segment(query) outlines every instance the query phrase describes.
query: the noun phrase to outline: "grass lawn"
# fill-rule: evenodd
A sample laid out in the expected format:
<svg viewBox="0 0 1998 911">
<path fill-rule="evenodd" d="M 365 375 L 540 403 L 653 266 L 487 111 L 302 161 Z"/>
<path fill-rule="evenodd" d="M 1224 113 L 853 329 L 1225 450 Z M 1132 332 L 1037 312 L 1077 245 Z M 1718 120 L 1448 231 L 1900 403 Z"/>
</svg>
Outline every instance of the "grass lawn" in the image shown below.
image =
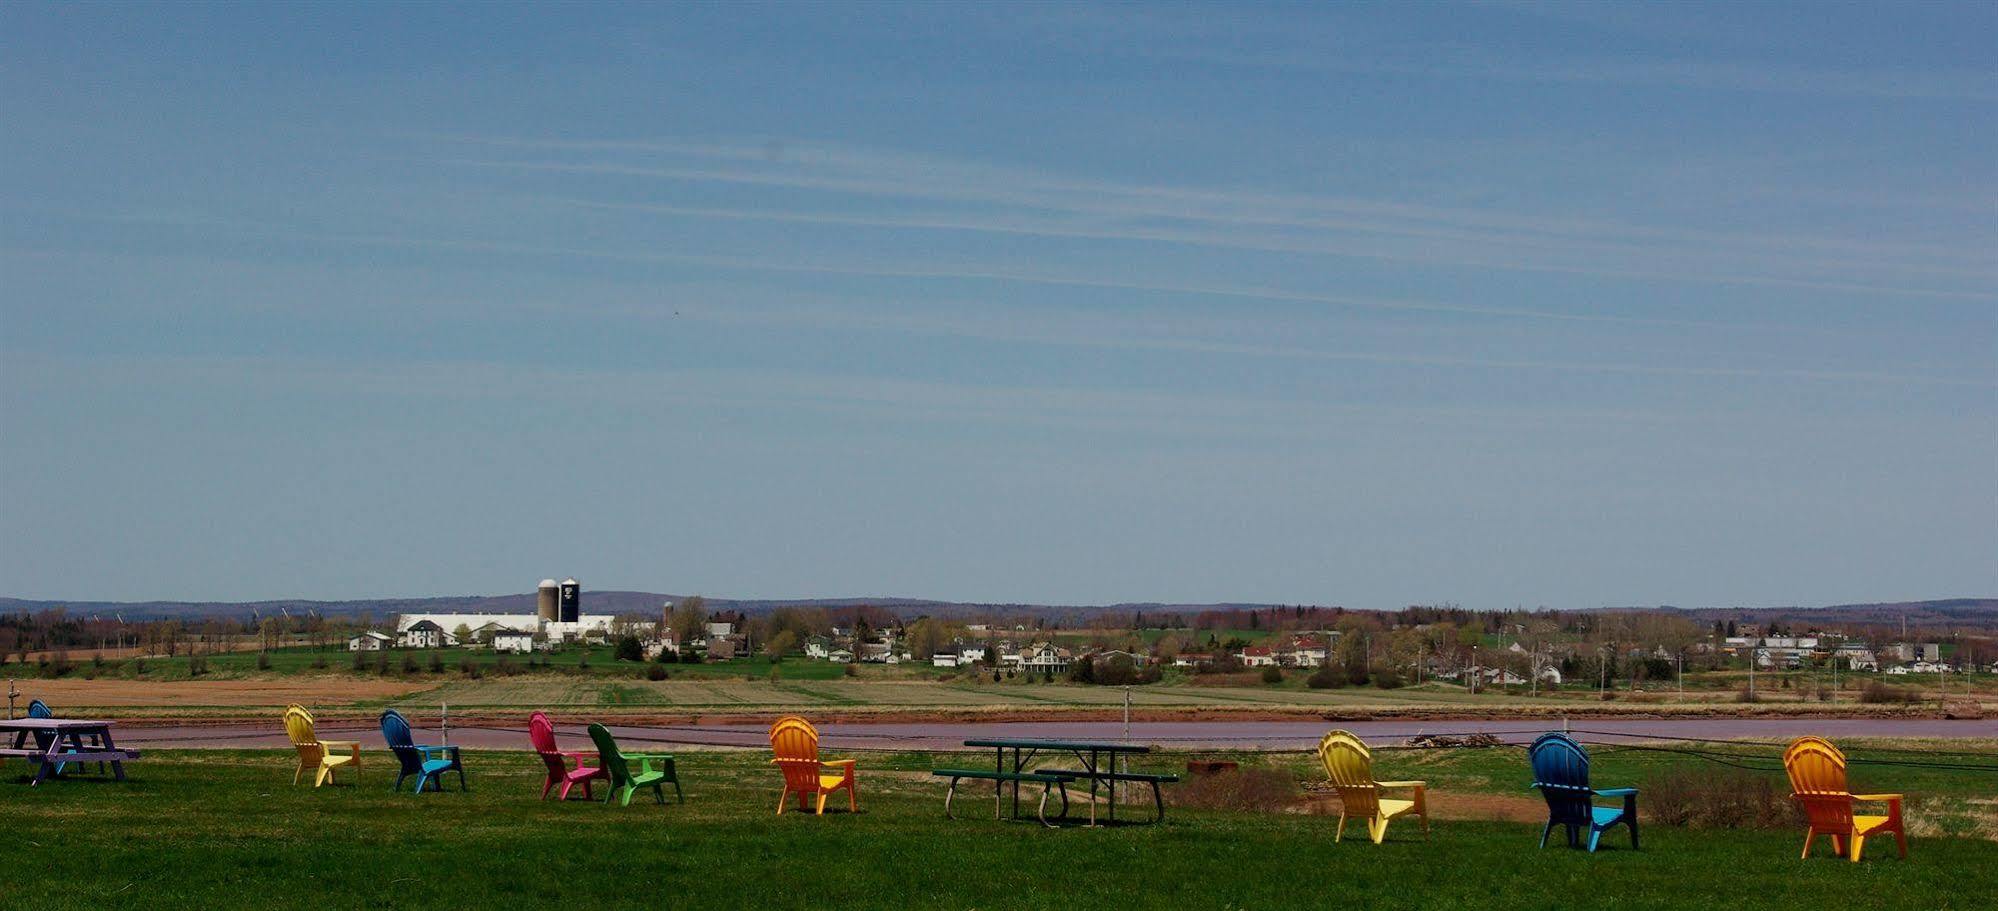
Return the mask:
<svg viewBox="0 0 1998 911">
<path fill-rule="evenodd" d="M 933 759 L 924 753 L 862 756 L 862 813 L 773 817 L 778 781 L 758 753 L 682 752 L 686 805 L 635 802 L 630 808 L 536 802 L 541 767 L 525 753 L 470 753 L 471 793 L 389 794 L 388 756 L 372 748 L 360 787 L 291 787 L 291 756 L 270 751 L 159 751 L 132 765 L 128 783 L 78 778 L 28 789 L 20 762 L 0 766 L 0 814 L 10 849 L 0 908 L 460 907 L 925 908 L 1293 908 L 1349 903 L 1367 908 L 1795 908 L 1986 908 L 1998 882 L 1998 842 L 1973 838 L 1917 837 L 1905 862 L 1886 844 L 1870 845 L 1866 862 L 1796 858 L 1801 831 L 1645 829 L 1642 852 L 1613 834 L 1600 854 L 1535 846 L 1538 825 L 1439 818 L 1427 843 L 1408 819 L 1397 822 L 1385 846 L 1331 842 L 1332 817 L 1176 808 L 1162 827 L 1054 831 L 977 816 L 990 806 L 964 799 L 956 822 L 940 817 L 942 787 L 924 773 Z M 1439 816 L 1449 788 L 1517 793 L 1517 751 L 1454 751 L 1427 759 L 1397 753 L 1383 773 L 1414 770 L 1439 780 Z M 1640 774 L 1635 762 L 1682 761 L 1616 754 L 1602 757 L 1601 777 Z M 1153 757 L 1162 769 L 1181 757 Z"/>
</svg>

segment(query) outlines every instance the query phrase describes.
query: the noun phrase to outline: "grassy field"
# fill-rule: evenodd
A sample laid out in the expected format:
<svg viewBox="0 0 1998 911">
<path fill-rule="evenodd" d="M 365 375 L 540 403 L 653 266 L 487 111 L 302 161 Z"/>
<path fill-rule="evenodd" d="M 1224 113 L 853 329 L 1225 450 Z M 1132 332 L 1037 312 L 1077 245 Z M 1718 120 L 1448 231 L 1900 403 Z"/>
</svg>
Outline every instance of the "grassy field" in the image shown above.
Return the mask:
<svg viewBox="0 0 1998 911">
<path fill-rule="evenodd" d="M 360 787 L 293 788 L 288 753 L 162 750 L 133 765 L 131 782 L 70 780 L 30 789 L 19 783 L 20 763 L 0 767 L 0 802 L 12 851 L 0 906 L 47 908 L 377 907 L 670 906 L 722 908 L 1274 908 L 1349 903 L 1367 908 L 1552 907 L 1583 903 L 1624 908 L 1984 908 L 1998 883 L 1998 842 L 1920 829 L 1904 862 L 1887 845 L 1871 846 L 1865 863 L 1795 856 L 1801 833 L 1793 830 L 1690 830 L 1648 825 L 1640 852 L 1615 835 L 1596 856 L 1563 848 L 1535 849 L 1537 804 L 1522 789 L 1517 750 L 1387 752 L 1380 774 L 1430 779 L 1437 819 L 1427 843 L 1416 826 L 1399 821 L 1385 846 L 1331 841 L 1332 818 L 1304 813 L 1174 807 L 1165 826 L 1052 831 L 978 816 L 988 805 L 966 800 L 956 822 L 940 818 L 941 786 L 925 773 L 939 759 L 923 753 L 862 756 L 862 813 L 773 817 L 777 780 L 758 753 L 682 753 L 686 805 L 536 803 L 540 767 L 526 754 L 470 753 L 471 793 L 389 794 L 384 755 L 372 752 Z M 1979 789 L 1989 814 L 1990 789 L 1962 774 L 1896 768 L 1894 787 L 1976 810 Z M 1598 757 L 1599 779 L 1632 782 L 1700 760 L 1677 754 L 1609 750 Z M 1236 757 L 1288 772 L 1303 769 L 1302 756 Z M 1942 804 L 1917 804 L 1910 817 L 1924 820 Z M 1168 769 L 1185 757 L 1160 756 L 1147 764 Z"/>
</svg>

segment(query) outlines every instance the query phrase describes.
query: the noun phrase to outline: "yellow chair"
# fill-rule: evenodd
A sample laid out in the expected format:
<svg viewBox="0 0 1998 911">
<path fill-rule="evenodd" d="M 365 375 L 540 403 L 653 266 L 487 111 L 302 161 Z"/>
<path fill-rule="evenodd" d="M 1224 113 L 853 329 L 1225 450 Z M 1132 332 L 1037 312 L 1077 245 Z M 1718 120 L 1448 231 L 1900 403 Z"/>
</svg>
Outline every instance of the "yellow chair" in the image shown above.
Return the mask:
<svg viewBox="0 0 1998 911">
<path fill-rule="evenodd" d="M 1861 859 L 1864 838 L 1877 833 L 1891 832 L 1897 840 L 1901 858 L 1907 857 L 1907 844 L 1902 813 L 1903 796 L 1899 794 L 1852 795 L 1848 788 L 1845 755 L 1823 738 L 1807 736 L 1794 741 L 1784 754 L 1784 765 L 1793 788 L 1792 797 L 1805 812 L 1809 824 L 1801 857 L 1808 858 L 1815 839 L 1820 836 L 1831 836 L 1836 854 L 1847 855 L 1855 863 Z M 1888 803 L 1888 815 L 1855 815 L 1852 808 L 1857 801 Z"/>
<path fill-rule="evenodd" d="M 301 706 L 294 704 L 288 707 L 284 715 L 284 723 L 287 733 L 299 755 L 299 765 L 294 777 L 294 785 L 298 784 L 308 768 L 315 769 L 315 788 L 335 780 L 335 770 L 342 767 L 352 767 L 357 778 L 360 758 L 360 743 L 347 741 L 322 741 L 317 738 L 313 716 Z"/>
<path fill-rule="evenodd" d="M 1339 794 L 1342 808 L 1334 843 L 1340 840 L 1348 817 L 1365 820 L 1370 838 L 1376 844 L 1382 843 L 1390 820 L 1411 813 L 1420 818 L 1425 840 L 1428 836 L 1425 794 L 1426 781 L 1377 781 L 1373 779 L 1371 753 L 1364 743 L 1351 733 L 1343 730 L 1333 730 L 1321 740 L 1318 751 L 1329 778 Z M 1378 795 L 1381 788 L 1412 788 L 1412 800 L 1384 799 Z"/>
<path fill-rule="evenodd" d="M 790 793 L 799 794 L 801 809 L 811 809 L 810 798 L 814 793 L 818 797 L 816 813 L 822 816 L 829 795 L 842 789 L 848 792 L 850 811 L 857 811 L 857 795 L 854 759 L 822 760 L 818 757 L 818 732 L 809 722 L 799 716 L 785 716 L 773 724 L 769 734 L 775 758 L 771 761 L 782 769 L 785 784 L 776 813 L 782 815 Z M 828 773 L 826 767 L 835 767 L 839 771 Z"/>
</svg>

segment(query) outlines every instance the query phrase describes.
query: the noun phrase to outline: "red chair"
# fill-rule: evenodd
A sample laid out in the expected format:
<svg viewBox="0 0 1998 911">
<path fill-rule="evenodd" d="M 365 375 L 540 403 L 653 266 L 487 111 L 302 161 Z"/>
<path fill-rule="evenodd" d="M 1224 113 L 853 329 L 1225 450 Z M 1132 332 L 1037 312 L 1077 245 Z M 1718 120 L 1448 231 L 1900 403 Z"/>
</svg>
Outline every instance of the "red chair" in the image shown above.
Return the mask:
<svg viewBox="0 0 1998 911">
<path fill-rule="evenodd" d="M 552 722 L 545 713 L 537 711 L 530 715 L 529 732 L 534 748 L 548 769 L 541 797 L 544 801 L 556 784 L 562 785 L 558 800 L 566 800 L 572 787 L 579 782 L 584 786 L 584 799 L 592 799 L 591 782 L 597 779 L 608 780 L 608 771 L 599 765 L 588 764 L 599 756 L 595 751 L 562 751 L 557 744 Z M 571 759 L 575 764 L 575 768 L 570 768 Z"/>
</svg>

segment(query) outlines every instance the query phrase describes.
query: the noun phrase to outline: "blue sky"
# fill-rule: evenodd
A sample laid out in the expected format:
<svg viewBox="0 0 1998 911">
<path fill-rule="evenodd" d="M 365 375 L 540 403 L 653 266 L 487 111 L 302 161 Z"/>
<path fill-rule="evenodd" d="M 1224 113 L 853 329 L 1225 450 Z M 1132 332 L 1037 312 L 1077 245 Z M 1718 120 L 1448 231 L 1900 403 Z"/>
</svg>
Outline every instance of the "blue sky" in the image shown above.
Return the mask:
<svg viewBox="0 0 1998 911">
<path fill-rule="evenodd" d="M 589 586 L 763 597 L 879 595 L 1073 603 L 1233 599 L 1388 607 L 1450 599 L 1472 607 L 1787 604 L 1998 594 L 1998 8 L 1988 4 L 1736 4 L 324 6 L 14 4 L 0 8 L 0 594 L 100 599 L 408 596 L 523 591 L 545 575 L 575 575 Z"/>
</svg>

